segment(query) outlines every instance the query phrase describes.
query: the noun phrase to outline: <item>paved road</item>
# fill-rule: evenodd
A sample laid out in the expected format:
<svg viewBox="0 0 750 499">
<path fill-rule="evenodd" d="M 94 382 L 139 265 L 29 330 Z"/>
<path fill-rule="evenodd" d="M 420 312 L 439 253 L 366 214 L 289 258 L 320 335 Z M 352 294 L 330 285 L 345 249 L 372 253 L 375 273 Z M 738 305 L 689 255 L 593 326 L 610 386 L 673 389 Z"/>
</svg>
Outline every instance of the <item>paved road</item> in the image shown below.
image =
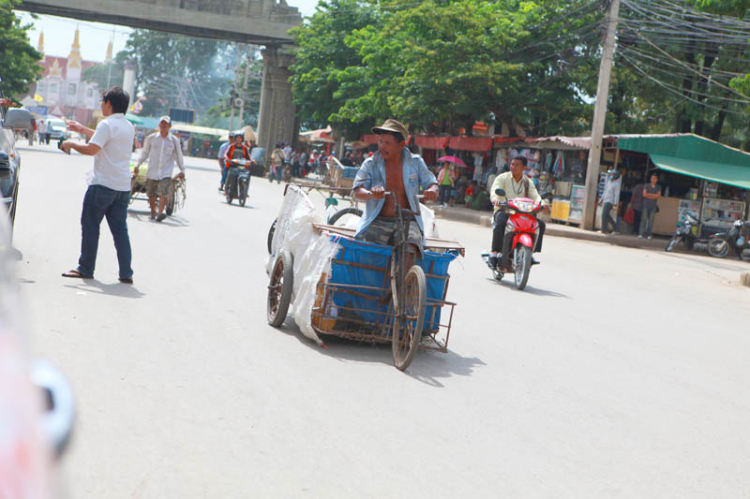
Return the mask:
<svg viewBox="0 0 750 499">
<path fill-rule="evenodd" d="M 253 178 L 248 207 L 228 206 L 217 193 L 218 175 L 213 161 L 188 159 L 188 203 L 177 215 L 160 224 L 149 221 L 146 201 L 136 201 L 128 218 L 134 250 L 135 286 L 119 285 L 111 236 L 104 228 L 95 281 L 81 282 L 60 278 L 60 272 L 74 268 L 78 255 L 80 210 L 90 158 L 37 150 L 23 150 L 23 175 L 15 241 L 24 258 L 18 265 L 34 350 L 61 365 L 74 386 L 79 405 L 77 433 L 62 470 L 67 493 L 74 498 L 289 497 L 736 497 L 750 495 L 750 375 L 748 371 L 750 290 L 736 284 L 745 264 L 685 254 L 665 254 L 550 237 L 525 293 L 493 281 L 477 254 L 489 243 L 488 228 L 441 221 L 442 234 L 464 242 L 468 257 L 453 264 L 449 297 L 459 302 L 449 354 L 420 353 L 406 375 L 392 367 L 390 348 L 334 342 L 327 351 L 304 339 L 290 320 L 281 331 L 268 327 L 265 320 L 266 276 L 264 270 L 266 231 L 280 204 L 283 187 Z"/>
</svg>

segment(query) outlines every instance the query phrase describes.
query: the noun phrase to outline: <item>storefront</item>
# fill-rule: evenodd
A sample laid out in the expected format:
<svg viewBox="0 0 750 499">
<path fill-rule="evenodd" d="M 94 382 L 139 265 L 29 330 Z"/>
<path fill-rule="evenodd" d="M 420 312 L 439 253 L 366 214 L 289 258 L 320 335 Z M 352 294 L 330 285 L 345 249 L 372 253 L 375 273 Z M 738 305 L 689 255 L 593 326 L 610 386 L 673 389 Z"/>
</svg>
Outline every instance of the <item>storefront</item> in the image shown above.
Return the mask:
<svg viewBox="0 0 750 499">
<path fill-rule="evenodd" d="M 623 136 L 616 137 L 615 145 L 624 158 L 634 158 L 624 164 L 623 193 L 620 198 L 621 208 L 625 208 L 630 199 L 627 195 L 626 182 L 628 176 L 632 179 L 631 183 L 647 181 L 651 173 L 657 173 L 663 196 L 658 203 L 659 209 L 654 224 L 654 234 L 671 235 L 684 220 L 688 212 L 700 220 L 704 233 L 711 233 L 728 229 L 734 221 L 748 218 L 747 204 L 750 198 L 750 154 L 692 134 L 675 135 Z"/>
</svg>

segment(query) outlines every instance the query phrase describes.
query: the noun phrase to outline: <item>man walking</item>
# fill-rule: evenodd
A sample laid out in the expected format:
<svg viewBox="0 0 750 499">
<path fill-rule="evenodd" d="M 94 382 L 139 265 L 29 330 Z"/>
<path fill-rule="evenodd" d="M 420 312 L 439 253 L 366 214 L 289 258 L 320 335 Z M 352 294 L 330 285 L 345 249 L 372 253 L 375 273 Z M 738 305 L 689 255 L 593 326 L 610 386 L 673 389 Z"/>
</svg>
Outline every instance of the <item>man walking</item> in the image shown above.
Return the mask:
<svg viewBox="0 0 750 499">
<path fill-rule="evenodd" d="M 68 154 L 72 148 L 82 154 L 94 156 L 93 176 L 84 198 L 81 220 L 82 230 L 81 253 L 77 269 L 64 273 L 63 277 L 91 279 L 94 275 L 101 223 L 105 215 L 114 240 L 119 266 L 119 280 L 124 283 L 133 284 L 133 271 L 131 267 L 132 255 L 127 226 L 127 209 L 130 195 L 131 175 L 129 164 L 135 132 L 134 127 L 124 118 L 131 98 L 121 87 L 112 87 L 103 94 L 101 101 L 101 111 L 105 118 L 97 127 L 95 131 L 71 120 L 67 124 L 70 131 L 82 133 L 91 139 L 87 145 L 68 140 L 63 143 L 61 147 Z"/>
<path fill-rule="evenodd" d="M 621 182 L 619 171 L 612 170 L 608 173 L 602 198 L 599 204 L 602 204 L 601 227 L 601 232 L 605 234 L 610 234 L 609 225 L 611 224 L 613 232 L 617 233 L 617 227 L 616 222 L 611 216 L 612 207 L 617 205 Z"/>
<path fill-rule="evenodd" d="M 148 158 L 148 166 L 146 187 L 151 213 L 151 220 L 162 221 L 168 216 L 164 213 L 167 202 L 167 198 L 172 178 L 175 161 L 180 169 L 179 179 L 185 177 L 184 159 L 178 138 L 170 134 L 171 124 L 171 118 L 165 115 L 160 118 L 159 131 L 148 136 L 144 142 L 144 146 L 134 171 L 137 176 L 141 165 Z M 157 211 L 157 196 L 158 198 L 158 214 Z"/>
<path fill-rule="evenodd" d="M 650 184 L 646 185 L 643 190 L 643 211 L 641 219 L 639 234 L 638 238 L 643 238 L 645 234 L 648 240 L 652 239 L 652 232 L 655 215 L 658 210 L 658 200 L 661 196 L 661 188 L 657 185 L 658 177 L 657 173 L 652 173 L 650 177 Z"/>
<path fill-rule="evenodd" d="M 277 179 L 280 185 L 284 166 L 284 162 L 285 154 L 282 148 L 282 144 L 280 142 L 271 153 L 271 166 L 269 172 L 269 182 L 272 183 L 275 176 Z"/>
</svg>

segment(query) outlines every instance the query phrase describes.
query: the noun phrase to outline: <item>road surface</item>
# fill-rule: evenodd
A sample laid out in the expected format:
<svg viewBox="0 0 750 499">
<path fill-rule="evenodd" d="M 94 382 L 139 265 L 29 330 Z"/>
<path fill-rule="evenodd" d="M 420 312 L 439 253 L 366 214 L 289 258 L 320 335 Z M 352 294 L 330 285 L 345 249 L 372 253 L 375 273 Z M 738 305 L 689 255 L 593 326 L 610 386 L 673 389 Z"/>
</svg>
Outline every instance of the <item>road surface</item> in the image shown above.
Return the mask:
<svg viewBox="0 0 750 499">
<path fill-rule="evenodd" d="M 452 264 L 449 298 L 458 302 L 449 353 L 419 353 L 406 375 L 392 366 L 391 349 L 334 341 L 326 351 L 303 337 L 290 318 L 280 330 L 266 325 L 266 233 L 282 201 L 283 186 L 253 177 L 247 207 L 229 206 L 217 192 L 219 177 L 216 161 L 187 159 L 188 198 L 184 209 L 162 223 L 149 222 L 147 202 L 136 200 L 129 215 L 135 285 L 119 285 L 112 238 L 103 223 L 95 281 L 64 280 L 59 274 L 76 266 L 80 241 L 80 211 L 91 158 L 64 155 L 51 148 L 25 149 L 14 244 L 24 256 L 18 264 L 33 351 L 56 362 L 69 377 L 78 401 L 78 422 L 73 443 L 61 470 L 64 491 L 74 498 L 289 497 L 737 497 L 750 495 L 750 333 L 750 289 L 737 284 L 746 264 L 687 254 L 667 254 L 549 237 L 524 293 L 492 280 L 478 254 L 490 244 L 489 228 L 440 221 L 442 235 L 463 242 L 468 256 Z"/>
</svg>

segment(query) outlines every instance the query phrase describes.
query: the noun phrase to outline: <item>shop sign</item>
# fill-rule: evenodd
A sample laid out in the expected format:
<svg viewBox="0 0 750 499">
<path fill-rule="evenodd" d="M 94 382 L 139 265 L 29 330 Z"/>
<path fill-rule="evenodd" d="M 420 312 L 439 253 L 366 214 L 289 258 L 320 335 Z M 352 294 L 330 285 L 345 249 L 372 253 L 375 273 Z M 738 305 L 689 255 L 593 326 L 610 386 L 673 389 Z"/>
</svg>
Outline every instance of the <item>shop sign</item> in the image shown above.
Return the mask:
<svg viewBox="0 0 750 499">
<path fill-rule="evenodd" d="M 458 136 L 456 137 L 451 137 L 449 143 L 450 149 L 458 150 L 480 152 L 484 152 L 492 150 L 493 138 L 489 137 L 486 138 Z"/>
</svg>

